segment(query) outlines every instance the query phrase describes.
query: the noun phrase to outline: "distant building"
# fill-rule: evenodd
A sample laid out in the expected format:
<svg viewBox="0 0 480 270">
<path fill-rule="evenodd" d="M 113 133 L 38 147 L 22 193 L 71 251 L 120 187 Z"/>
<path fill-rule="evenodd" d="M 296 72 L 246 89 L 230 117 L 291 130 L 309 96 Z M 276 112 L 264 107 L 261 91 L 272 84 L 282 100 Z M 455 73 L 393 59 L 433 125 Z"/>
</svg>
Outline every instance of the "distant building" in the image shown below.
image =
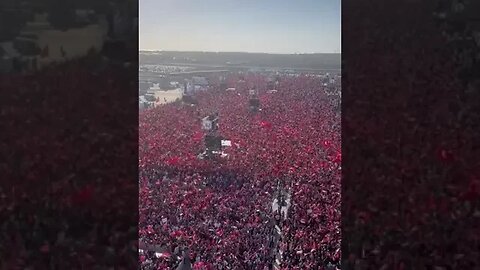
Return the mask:
<svg viewBox="0 0 480 270">
<path fill-rule="evenodd" d="M 144 95 L 144 99 L 148 101 L 149 102 L 154 102 L 156 101 L 156 97 L 154 92 L 148 92 Z"/>
<path fill-rule="evenodd" d="M 206 78 L 204 77 L 193 77 L 192 79 L 195 85 L 197 85 L 208 86 L 208 82 Z"/>
<path fill-rule="evenodd" d="M 154 83 L 153 86 L 149 87 L 149 88 L 148 90 L 153 92 L 155 91 L 159 91 L 161 90 L 160 85 L 159 83 Z"/>
<path fill-rule="evenodd" d="M 142 81 L 144 82 L 139 82 L 139 88 L 140 92 L 145 92 L 149 90 L 152 85 L 150 82 L 148 82 Z"/>
<path fill-rule="evenodd" d="M 207 90 L 209 85 L 208 80 L 204 77 L 194 77 L 192 78 L 192 82 L 194 89 L 194 91 L 202 91 Z"/>
<path fill-rule="evenodd" d="M 153 108 L 155 105 L 155 101 L 148 100 L 151 98 L 146 98 L 146 96 L 139 96 L 139 110 L 144 110 L 149 108 Z"/>
<path fill-rule="evenodd" d="M 192 79 L 191 80 L 187 79 L 184 81 L 183 86 L 183 93 L 186 95 L 190 95 L 198 91 L 203 91 L 208 90 L 208 88 L 209 84 L 207 79 L 203 77 L 192 77 Z"/>
</svg>

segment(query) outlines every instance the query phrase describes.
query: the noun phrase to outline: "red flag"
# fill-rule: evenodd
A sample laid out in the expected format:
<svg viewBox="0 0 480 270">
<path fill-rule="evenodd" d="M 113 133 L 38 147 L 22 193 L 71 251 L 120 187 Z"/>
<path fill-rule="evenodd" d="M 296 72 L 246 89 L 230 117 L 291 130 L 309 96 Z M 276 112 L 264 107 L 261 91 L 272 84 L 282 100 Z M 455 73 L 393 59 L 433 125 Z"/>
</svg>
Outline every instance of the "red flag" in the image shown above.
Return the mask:
<svg viewBox="0 0 480 270">
<path fill-rule="evenodd" d="M 195 132 L 193 136 L 193 140 L 199 142 L 197 141 L 201 141 L 203 136 L 202 132 Z"/>
<path fill-rule="evenodd" d="M 266 128 L 270 128 L 272 127 L 271 123 L 265 121 L 261 121 L 260 124 L 261 127 Z"/>
<path fill-rule="evenodd" d="M 157 258 L 169 258 L 171 257 L 171 253 L 167 251 L 163 251 L 165 252 L 160 252 L 155 254 Z"/>
<path fill-rule="evenodd" d="M 196 262 L 193 267 L 194 270 L 204 270 L 209 269 L 209 267 L 207 263 L 203 262 Z"/>
<path fill-rule="evenodd" d="M 171 233 L 171 237 L 177 238 L 178 237 L 183 235 L 183 232 L 180 230 L 176 230 L 178 231 L 175 231 Z"/>
<path fill-rule="evenodd" d="M 342 154 L 341 153 L 337 153 L 337 154 L 334 159 L 333 161 L 339 163 L 341 162 L 342 158 Z"/>
<path fill-rule="evenodd" d="M 179 163 L 180 159 L 178 157 L 175 157 L 171 158 L 166 161 L 168 165 L 177 165 Z"/>
</svg>

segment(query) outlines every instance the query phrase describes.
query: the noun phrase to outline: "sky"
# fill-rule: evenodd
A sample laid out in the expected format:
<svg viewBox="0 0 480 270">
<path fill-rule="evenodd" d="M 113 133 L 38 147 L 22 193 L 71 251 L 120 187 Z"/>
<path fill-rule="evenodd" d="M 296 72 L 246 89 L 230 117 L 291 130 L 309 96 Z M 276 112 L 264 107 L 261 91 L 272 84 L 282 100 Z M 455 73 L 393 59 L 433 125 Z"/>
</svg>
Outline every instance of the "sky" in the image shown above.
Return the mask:
<svg viewBox="0 0 480 270">
<path fill-rule="evenodd" d="M 341 53 L 341 5 L 340 0 L 139 0 L 140 8 L 139 26 L 140 30 L 140 50 L 193 51 L 236 52 L 293 53 Z"/>
</svg>

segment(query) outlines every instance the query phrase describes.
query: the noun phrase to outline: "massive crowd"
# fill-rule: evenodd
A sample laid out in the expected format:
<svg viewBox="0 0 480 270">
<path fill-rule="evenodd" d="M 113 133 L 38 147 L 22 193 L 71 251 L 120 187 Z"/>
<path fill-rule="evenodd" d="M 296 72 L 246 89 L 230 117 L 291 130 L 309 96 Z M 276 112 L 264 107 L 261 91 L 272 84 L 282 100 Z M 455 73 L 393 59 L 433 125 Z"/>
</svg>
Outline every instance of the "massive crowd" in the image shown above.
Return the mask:
<svg viewBox="0 0 480 270">
<path fill-rule="evenodd" d="M 0 75 L 0 130 L 0 175 L 0 269 L 131 269 L 137 266 L 137 230 L 135 225 L 137 218 L 137 198 L 130 195 L 137 191 L 137 183 L 134 177 L 137 171 L 137 156 L 135 152 L 137 137 L 136 99 L 137 89 L 135 71 L 126 70 L 122 67 L 102 66 L 96 57 L 72 61 L 68 63 L 55 65 L 33 74 L 20 74 Z"/>
<path fill-rule="evenodd" d="M 340 257 L 340 113 L 323 91 L 322 82 L 318 77 L 303 75 L 282 77 L 276 87 L 278 91 L 274 93 L 267 93 L 267 76 L 251 73 L 241 77 L 247 88 L 234 91 L 226 91 L 213 81 L 209 91 L 197 93 L 197 106 L 185 106 L 180 103 L 173 103 L 141 112 L 139 126 L 140 206 L 140 242 L 145 245 L 158 247 L 156 254 L 145 250 L 140 259 L 144 269 L 169 269 L 174 266 L 181 250 L 188 248 L 195 269 L 270 269 L 277 251 L 272 250 L 274 225 L 278 225 L 284 233 L 279 246 L 284 258 L 280 269 L 322 269 L 339 267 Z M 232 146 L 224 149 L 227 157 L 211 160 L 201 160 L 196 157 L 203 150 L 203 135 L 200 119 L 217 111 L 220 117 L 220 135 L 232 141 Z M 286 220 L 281 221 L 272 214 L 272 205 L 279 181 L 290 191 L 292 204 Z M 248 108 L 248 90 L 257 87 L 262 110 L 253 114 Z M 235 87 L 240 78 L 234 73 L 227 78 L 227 87 Z"/>
<path fill-rule="evenodd" d="M 478 121 L 478 84 L 469 91 L 463 86 L 458 74 L 460 64 L 453 58 L 455 54 L 431 16 L 431 1 L 400 1 L 394 2 L 371 1 L 348 5 L 342 14 L 349 26 L 342 33 L 347 45 L 342 48 L 345 59 L 343 90 L 342 131 L 348 138 L 342 146 L 349 159 L 342 171 L 342 240 L 345 244 L 342 266 L 346 269 L 478 269 L 478 219 L 479 209 L 478 148 L 474 146 L 478 133 L 473 124 Z M 359 41 L 352 46 L 351 40 Z"/>
</svg>

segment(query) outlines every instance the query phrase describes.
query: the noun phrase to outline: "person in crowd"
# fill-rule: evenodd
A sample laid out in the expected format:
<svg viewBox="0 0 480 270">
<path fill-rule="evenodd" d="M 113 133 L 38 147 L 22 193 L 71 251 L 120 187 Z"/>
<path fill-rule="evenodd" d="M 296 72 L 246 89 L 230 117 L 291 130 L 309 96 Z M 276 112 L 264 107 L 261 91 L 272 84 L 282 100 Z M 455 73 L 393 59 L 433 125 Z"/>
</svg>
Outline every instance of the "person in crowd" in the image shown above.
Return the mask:
<svg viewBox="0 0 480 270">
<path fill-rule="evenodd" d="M 150 245 L 161 245 L 174 255 L 177 248 L 189 248 L 194 269 L 271 269 L 273 261 L 272 247 L 281 245 L 272 245 L 274 225 L 278 224 L 284 232 L 281 269 L 334 269 L 339 267 L 340 255 L 340 115 L 331 96 L 327 96 L 321 79 L 305 74 L 283 77 L 275 93 L 266 92 L 268 77 L 261 74 L 251 73 L 242 77 L 246 84 L 261 89 L 259 96 L 262 110 L 256 114 L 249 113 L 248 104 L 248 90 L 235 92 L 225 91 L 219 85 L 212 85 L 210 90 L 197 93 L 195 97 L 198 104 L 194 107 L 184 107 L 180 104 L 168 104 L 140 112 L 139 140 L 140 188 L 140 221 L 139 225 L 141 241 Z M 220 118 L 219 133 L 232 142 L 232 146 L 224 149 L 227 156 L 216 160 L 201 160 L 196 157 L 203 149 L 203 133 L 199 115 L 209 115 L 217 112 Z M 277 223 L 271 205 L 276 196 L 278 179 L 282 179 L 282 187 L 289 190 L 291 196 L 288 214 L 277 215 Z M 153 256 L 147 264 L 144 260 L 145 269 L 168 269 L 179 262 L 177 256 Z M 227 81 L 238 82 L 238 75 L 232 73 Z M 280 206 L 287 206 L 283 198 Z"/>
</svg>

